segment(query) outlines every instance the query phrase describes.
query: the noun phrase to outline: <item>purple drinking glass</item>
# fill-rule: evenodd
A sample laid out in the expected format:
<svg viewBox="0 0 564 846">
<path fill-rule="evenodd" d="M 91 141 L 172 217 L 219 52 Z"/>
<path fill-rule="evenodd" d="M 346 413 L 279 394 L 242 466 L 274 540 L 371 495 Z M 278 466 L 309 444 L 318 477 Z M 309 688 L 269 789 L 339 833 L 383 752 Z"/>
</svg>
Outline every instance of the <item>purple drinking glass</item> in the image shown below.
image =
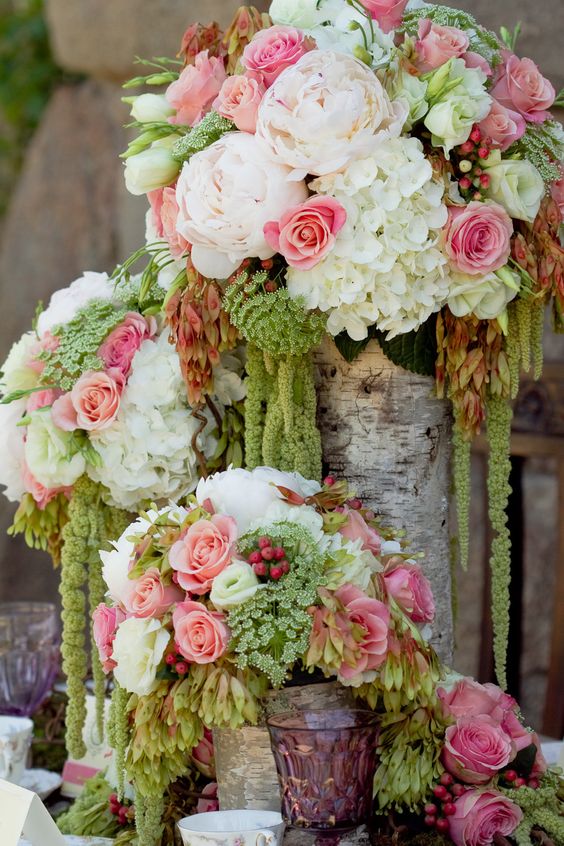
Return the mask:
<svg viewBox="0 0 564 846">
<path fill-rule="evenodd" d="M 49 602 L 0 602 L 0 715 L 29 716 L 33 714 L 50 691 L 58 670 L 59 662 L 59 639 L 57 607 Z"/>
<path fill-rule="evenodd" d="M 370 711 L 351 709 L 288 712 L 270 717 L 267 722 L 281 788 L 283 817 L 290 827 L 309 831 L 317 836 L 316 844 L 337 844 L 342 835 L 369 821 L 372 811 L 373 783 L 377 762 L 377 748 L 379 732 L 379 716 Z"/>
</svg>

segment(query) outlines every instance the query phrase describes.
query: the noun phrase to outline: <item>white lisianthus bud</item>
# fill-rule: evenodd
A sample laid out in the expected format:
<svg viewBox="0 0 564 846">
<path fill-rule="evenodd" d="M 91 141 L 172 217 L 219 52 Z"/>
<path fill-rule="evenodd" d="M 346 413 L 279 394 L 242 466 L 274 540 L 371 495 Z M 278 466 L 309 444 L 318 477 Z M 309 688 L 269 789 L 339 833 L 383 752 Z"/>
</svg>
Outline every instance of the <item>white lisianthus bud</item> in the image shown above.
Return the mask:
<svg viewBox="0 0 564 846">
<path fill-rule="evenodd" d="M 155 94 L 147 93 L 136 97 L 132 104 L 131 115 L 134 119 L 142 123 L 149 123 L 166 121 L 168 117 L 174 114 L 174 110 L 167 101 L 165 96 Z"/>
<path fill-rule="evenodd" d="M 125 179 L 127 190 L 134 195 L 141 195 L 165 186 L 174 181 L 180 169 L 180 163 L 172 157 L 171 148 L 177 139 L 176 134 L 167 138 L 156 141 L 147 149 L 127 159 L 125 165 Z"/>
</svg>

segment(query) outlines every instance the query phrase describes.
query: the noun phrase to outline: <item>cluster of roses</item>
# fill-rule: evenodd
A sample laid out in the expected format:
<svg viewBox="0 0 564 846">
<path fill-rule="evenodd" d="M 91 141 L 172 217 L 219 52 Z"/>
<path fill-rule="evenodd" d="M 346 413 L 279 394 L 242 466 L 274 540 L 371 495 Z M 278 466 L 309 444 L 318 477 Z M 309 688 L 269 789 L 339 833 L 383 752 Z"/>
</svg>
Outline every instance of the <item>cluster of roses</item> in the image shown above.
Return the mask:
<svg viewBox="0 0 564 846">
<path fill-rule="evenodd" d="M 481 319 L 501 318 L 520 287 L 519 276 L 508 268 L 515 220 L 533 223 L 546 190 L 543 178 L 533 163 L 513 151 L 528 129 L 548 122 L 556 91 L 532 61 L 497 47 L 495 65 L 473 49 L 475 33 L 420 17 L 416 35 L 405 30 L 406 2 L 324 0 L 315 4 L 274 0 L 269 11 L 273 24 L 243 8 L 224 41 L 208 38 L 210 29 L 192 29 L 187 64 L 163 95 L 144 94 L 134 99 L 132 113 L 142 126 L 169 122 L 172 132 L 126 160 L 126 186 L 135 194 L 147 193 L 151 204 L 148 238 L 167 241 L 178 271 L 188 259 L 202 276 L 225 281 L 246 261 L 282 256 L 289 295 L 328 315 L 328 330 L 333 336 L 345 329 L 356 341 L 366 337 L 371 324 L 392 335 L 414 330 L 447 303 L 459 317 L 473 313 Z M 205 125 L 211 113 L 226 123 L 198 153 L 182 156 L 178 143 L 184 133 Z M 551 188 L 558 207 L 562 207 L 562 180 L 552 178 Z"/>
</svg>

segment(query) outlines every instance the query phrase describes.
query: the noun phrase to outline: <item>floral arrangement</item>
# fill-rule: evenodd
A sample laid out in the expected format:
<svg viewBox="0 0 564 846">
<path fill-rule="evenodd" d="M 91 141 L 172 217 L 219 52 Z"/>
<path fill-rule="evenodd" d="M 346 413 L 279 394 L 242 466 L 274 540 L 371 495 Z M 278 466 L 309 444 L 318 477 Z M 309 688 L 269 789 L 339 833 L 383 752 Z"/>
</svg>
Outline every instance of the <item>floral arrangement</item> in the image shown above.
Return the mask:
<svg viewBox="0 0 564 846">
<path fill-rule="evenodd" d="M 515 700 L 499 688 L 446 674 L 428 641 L 434 616 L 433 593 L 416 559 L 342 483 L 330 478 L 324 486 L 300 476 L 266 468 L 234 469 L 201 480 L 188 507 L 170 505 L 143 513 L 101 557 L 108 600 L 94 611 L 94 635 L 105 671 L 113 671 L 112 733 L 122 788 L 125 774 L 137 790 L 136 823 L 141 845 L 159 842 L 163 794 L 186 770 L 186 756 L 213 726 L 235 728 L 260 721 L 262 694 L 308 672 L 338 680 L 370 707 L 382 712 L 382 734 L 375 790 L 379 816 L 394 812 L 411 817 L 415 831 L 431 827 L 460 846 L 483 846 L 492 842 L 493 833 L 519 836 L 518 843 L 529 843 L 531 828 L 540 825 L 558 843 L 564 827 L 555 790 L 559 777 L 548 773 L 537 737 L 522 725 Z"/>
<path fill-rule="evenodd" d="M 505 516 L 508 488 L 511 400 L 518 393 L 520 368 L 541 371 L 544 306 L 552 302 L 555 325 L 562 328 L 564 261 L 562 241 L 564 132 L 549 110 L 564 101 L 532 61 L 514 53 L 519 30 L 491 33 L 462 10 L 406 0 L 272 0 L 269 16 L 243 6 L 224 35 L 216 24 L 188 28 L 177 60 L 148 62 L 149 73 L 130 82 L 149 85 L 151 92 L 128 98 L 137 135 L 124 155 L 126 184 L 131 193 L 148 195 L 147 244 L 131 260 L 146 254 L 145 283 L 156 280 L 166 290 L 167 314 L 178 328 L 191 322 L 181 309 L 198 300 L 205 285 L 216 284 L 225 318 L 247 341 L 246 466 L 266 464 L 321 478 L 320 446 L 310 354 L 327 333 L 351 362 L 374 337 L 394 362 L 419 373 L 435 375 L 437 396 L 450 398 L 454 412 L 454 474 L 458 505 L 460 557 L 467 562 L 470 444 L 485 420 L 492 453 L 489 479 L 496 666 L 499 681 L 504 682 L 508 616 L 509 538 Z M 206 339 L 199 333 L 197 357 L 179 338 L 177 345 L 190 395 L 206 388 Z"/>
</svg>

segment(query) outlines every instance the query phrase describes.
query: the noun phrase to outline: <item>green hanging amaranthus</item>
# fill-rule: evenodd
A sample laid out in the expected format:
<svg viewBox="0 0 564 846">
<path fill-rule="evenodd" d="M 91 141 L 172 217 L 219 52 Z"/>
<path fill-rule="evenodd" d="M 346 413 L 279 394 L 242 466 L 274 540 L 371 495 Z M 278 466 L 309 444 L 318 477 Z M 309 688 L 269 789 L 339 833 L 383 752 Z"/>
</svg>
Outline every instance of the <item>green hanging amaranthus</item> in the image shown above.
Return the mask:
<svg viewBox="0 0 564 846">
<path fill-rule="evenodd" d="M 468 434 L 464 430 L 459 420 L 456 420 L 453 427 L 452 438 L 453 453 L 452 458 L 452 468 L 454 489 L 456 501 L 459 558 L 462 568 L 466 571 L 469 557 L 471 482 L 471 440 Z"/>
</svg>

